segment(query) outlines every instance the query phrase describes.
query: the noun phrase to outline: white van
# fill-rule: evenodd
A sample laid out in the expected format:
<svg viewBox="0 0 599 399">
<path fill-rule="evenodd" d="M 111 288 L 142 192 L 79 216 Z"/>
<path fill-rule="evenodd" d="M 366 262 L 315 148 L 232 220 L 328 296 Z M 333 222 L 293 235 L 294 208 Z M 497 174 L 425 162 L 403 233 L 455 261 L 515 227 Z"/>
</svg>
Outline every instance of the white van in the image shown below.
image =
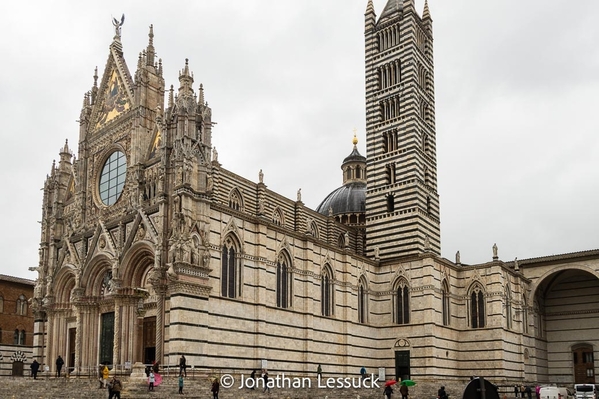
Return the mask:
<svg viewBox="0 0 599 399">
<path fill-rule="evenodd" d="M 574 399 L 570 392 L 569 392 L 567 388 L 563 387 L 551 386 L 542 386 L 539 392 L 540 399 Z M 591 399 L 590 397 L 586 399 Z M 591 398 L 594 399 L 596 398 Z"/>
<path fill-rule="evenodd" d="M 576 399 L 596 399 L 596 388 L 594 384 L 575 384 L 574 389 L 575 387 L 575 395 Z"/>
</svg>

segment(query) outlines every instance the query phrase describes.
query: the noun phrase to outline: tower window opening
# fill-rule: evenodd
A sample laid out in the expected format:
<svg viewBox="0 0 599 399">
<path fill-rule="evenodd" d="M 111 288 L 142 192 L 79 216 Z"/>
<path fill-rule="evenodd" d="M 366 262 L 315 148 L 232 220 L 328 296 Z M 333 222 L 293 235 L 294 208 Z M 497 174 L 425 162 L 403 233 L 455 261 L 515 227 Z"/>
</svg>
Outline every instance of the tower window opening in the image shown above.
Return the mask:
<svg viewBox="0 0 599 399">
<path fill-rule="evenodd" d="M 387 212 L 392 213 L 390 212 L 394 212 L 394 195 L 390 194 L 386 197 L 387 205 Z"/>
</svg>

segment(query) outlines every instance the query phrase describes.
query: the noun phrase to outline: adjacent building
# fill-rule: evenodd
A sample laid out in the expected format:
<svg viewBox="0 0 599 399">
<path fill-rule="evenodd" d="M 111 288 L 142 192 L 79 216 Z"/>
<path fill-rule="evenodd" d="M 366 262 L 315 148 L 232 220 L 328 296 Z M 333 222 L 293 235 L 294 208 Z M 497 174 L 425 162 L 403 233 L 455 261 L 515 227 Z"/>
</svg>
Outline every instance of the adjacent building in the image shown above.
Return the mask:
<svg viewBox="0 0 599 399">
<path fill-rule="evenodd" d="M 32 360 L 32 352 L 34 323 L 33 314 L 29 302 L 33 296 L 34 286 L 34 281 L 22 278 L 4 275 L 0 275 L 0 375 L 23 375 L 23 366 Z"/>
</svg>

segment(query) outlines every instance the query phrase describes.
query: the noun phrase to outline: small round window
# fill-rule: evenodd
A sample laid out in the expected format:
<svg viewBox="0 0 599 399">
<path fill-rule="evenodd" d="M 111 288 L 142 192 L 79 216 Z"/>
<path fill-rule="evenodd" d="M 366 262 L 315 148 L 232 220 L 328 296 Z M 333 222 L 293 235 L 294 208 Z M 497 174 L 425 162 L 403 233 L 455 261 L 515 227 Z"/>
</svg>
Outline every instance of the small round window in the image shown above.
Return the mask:
<svg viewBox="0 0 599 399">
<path fill-rule="evenodd" d="M 106 161 L 101 172 L 99 184 L 99 194 L 102 201 L 105 205 L 111 205 L 115 203 L 121 195 L 125 182 L 127 166 L 125 154 L 120 151 L 114 151 Z"/>
</svg>

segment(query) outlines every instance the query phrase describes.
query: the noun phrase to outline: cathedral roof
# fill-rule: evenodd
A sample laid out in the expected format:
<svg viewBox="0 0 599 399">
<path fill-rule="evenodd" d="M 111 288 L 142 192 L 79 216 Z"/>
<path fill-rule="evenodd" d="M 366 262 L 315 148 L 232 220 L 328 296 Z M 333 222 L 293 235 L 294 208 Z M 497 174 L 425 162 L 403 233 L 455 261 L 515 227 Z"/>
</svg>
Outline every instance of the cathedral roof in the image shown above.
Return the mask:
<svg viewBox="0 0 599 399">
<path fill-rule="evenodd" d="M 332 209 L 332 215 L 356 213 L 365 213 L 366 182 L 352 182 L 336 189 L 328 195 L 316 209 L 320 214 L 327 215 L 329 214 L 329 209 Z"/>
</svg>

